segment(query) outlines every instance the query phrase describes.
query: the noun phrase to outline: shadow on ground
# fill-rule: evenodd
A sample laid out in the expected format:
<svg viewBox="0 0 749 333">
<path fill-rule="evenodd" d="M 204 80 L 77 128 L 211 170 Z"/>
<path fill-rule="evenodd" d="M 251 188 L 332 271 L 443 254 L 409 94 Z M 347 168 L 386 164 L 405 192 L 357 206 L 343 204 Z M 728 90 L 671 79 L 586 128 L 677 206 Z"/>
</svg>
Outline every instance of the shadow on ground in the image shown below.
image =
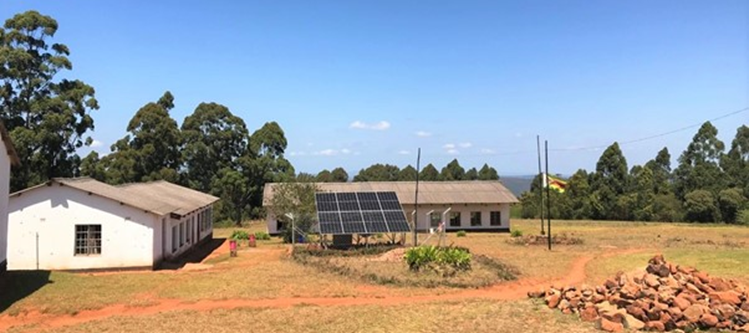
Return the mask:
<svg viewBox="0 0 749 333">
<path fill-rule="evenodd" d="M 4 273 L 0 273 L 0 313 L 2 313 L 16 302 L 23 299 L 32 294 L 46 285 L 53 282 L 49 280 L 50 275 L 50 271 L 43 271 L 9 271 Z"/>
<path fill-rule="evenodd" d="M 215 238 L 191 250 L 178 258 L 163 262 L 158 269 L 161 270 L 177 270 L 182 268 L 189 263 L 200 263 L 217 249 L 223 245 L 227 238 Z"/>
</svg>

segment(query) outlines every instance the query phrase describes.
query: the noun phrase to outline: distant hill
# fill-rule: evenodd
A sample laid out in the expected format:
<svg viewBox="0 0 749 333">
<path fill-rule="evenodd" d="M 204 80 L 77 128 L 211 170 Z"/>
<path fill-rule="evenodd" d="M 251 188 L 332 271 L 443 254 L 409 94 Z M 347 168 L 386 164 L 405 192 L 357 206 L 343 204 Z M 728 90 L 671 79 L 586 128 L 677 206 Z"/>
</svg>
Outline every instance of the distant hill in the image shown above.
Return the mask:
<svg viewBox="0 0 749 333">
<path fill-rule="evenodd" d="M 502 176 L 501 181 L 513 194 L 519 198 L 522 193 L 530 190 L 531 183 L 535 175 L 531 175 L 529 176 Z"/>
</svg>

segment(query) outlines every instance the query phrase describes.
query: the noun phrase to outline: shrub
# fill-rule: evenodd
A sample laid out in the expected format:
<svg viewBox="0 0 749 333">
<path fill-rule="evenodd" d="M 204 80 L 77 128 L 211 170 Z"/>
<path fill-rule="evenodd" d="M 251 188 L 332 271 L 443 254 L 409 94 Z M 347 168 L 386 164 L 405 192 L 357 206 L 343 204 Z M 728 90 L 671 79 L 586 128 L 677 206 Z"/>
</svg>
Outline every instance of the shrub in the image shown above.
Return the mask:
<svg viewBox="0 0 749 333">
<path fill-rule="evenodd" d="M 749 209 L 744 209 L 740 211 L 739 212 L 737 218 L 737 224 L 749 226 Z"/>
<path fill-rule="evenodd" d="M 515 238 L 524 236 L 523 235 L 523 232 L 521 230 L 517 229 L 511 231 L 511 237 Z"/>
<path fill-rule="evenodd" d="M 235 240 L 248 240 L 249 238 L 249 233 L 243 230 L 234 230 L 230 237 L 230 239 Z"/>
<path fill-rule="evenodd" d="M 426 269 L 434 271 L 444 276 L 451 276 L 460 271 L 465 271 L 471 269 L 471 254 L 467 249 L 458 247 L 419 246 L 407 250 L 404 256 L 406 262 L 412 271 L 420 271 Z"/>
<path fill-rule="evenodd" d="M 217 222 L 214 222 L 214 228 L 229 228 L 234 227 L 236 226 L 235 222 L 229 219 L 225 219 Z"/>
<path fill-rule="evenodd" d="M 270 240 L 271 238 L 271 236 L 266 232 L 264 232 L 260 231 L 262 232 L 256 232 L 255 235 L 256 239 L 259 240 Z"/>
<path fill-rule="evenodd" d="M 467 235 L 466 231 L 462 230 L 461 230 L 457 232 L 456 236 L 459 237 L 466 237 Z"/>
</svg>

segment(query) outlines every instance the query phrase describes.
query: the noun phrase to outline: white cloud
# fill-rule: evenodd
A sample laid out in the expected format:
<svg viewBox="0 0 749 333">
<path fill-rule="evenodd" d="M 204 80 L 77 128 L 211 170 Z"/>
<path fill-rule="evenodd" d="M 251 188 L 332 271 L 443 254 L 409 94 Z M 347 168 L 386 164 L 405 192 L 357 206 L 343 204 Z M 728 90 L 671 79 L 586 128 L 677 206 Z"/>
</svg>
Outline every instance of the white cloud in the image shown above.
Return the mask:
<svg viewBox="0 0 749 333">
<path fill-rule="evenodd" d="M 349 128 L 355 129 L 372 130 L 383 131 L 388 129 L 392 126 L 391 125 L 390 123 L 386 121 L 382 121 L 374 123 L 367 123 L 357 120 L 350 124 Z"/>
<path fill-rule="evenodd" d="M 462 148 L 468 148 L 472 147 L 472 143 L 468 142 L 463 142 L 465 143 L 461 143 L 458 145 Z"/>
<path fill-rule="evenodd" d="M 459 151 L 456 149 L 449 149 L 446 151 L 448 154 L 455 155 L 459 154 Z"/>
<path fill-rule="evenodd" d="M 397 152 L 399 153 L 397 154 L 402 155 L 410 155 L 410 151 L 406 150 L 401 150 Z"/>
<path fill-rule="evenodd" d="M 428 137 L 432 136 L 432 133 L 424 131 L 417 131 L 415 134 L 419 137 L 425 138 L 423 137 Z"/>
<path fill-rule="evenodd" d="M 333 156 L 338 154 L 338 151 L 333 149 L 323 149 L 325 150 L 318 151 L 313 153 L 313 155 L 324 156 Z"/>
<path fill-rule="evenodd" d="M 345 149 L 341 149 L 340 152 L 343 154 L 349 154 L 352 152 L 348 149 L 344 148 Z"/>
<path fill-rule="evenodd" d="M 492 149 L 484 148 L 483 148 L 480 150 L 481 154 L 489 155 L 497 153 Z"/>
<path fill-rule="evenodd" d="M 444 149 L 448 150 L 455 149 L 456 147 L 456 145 L 451 143 L 448 143 L 443 146 Z"/>
<path fill-rule="evenodd" d="M 93 148 L 98 148 L 103 146 L 104 145 L 103 142 L 94 139 L 91 143 L 90 147 Z"/>
</svg>

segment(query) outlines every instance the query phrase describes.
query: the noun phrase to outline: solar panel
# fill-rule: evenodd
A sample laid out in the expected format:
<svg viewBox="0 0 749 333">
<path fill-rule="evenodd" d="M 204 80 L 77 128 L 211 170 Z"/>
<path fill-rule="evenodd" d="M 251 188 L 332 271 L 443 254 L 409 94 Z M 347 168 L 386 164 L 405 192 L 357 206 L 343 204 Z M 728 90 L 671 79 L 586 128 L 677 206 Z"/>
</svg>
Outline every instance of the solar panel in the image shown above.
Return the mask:
<svg viewBox="0 0 749 333">
<path fill-rule="evenodd" d="M 409 232 L 410 228 L 397 196 L 394 192 L 339 192 L 337 193 L 316 193 L 316 203 L 320 225 L 320 232 L 324 234 L 360 234 Z"/>
</svg>

